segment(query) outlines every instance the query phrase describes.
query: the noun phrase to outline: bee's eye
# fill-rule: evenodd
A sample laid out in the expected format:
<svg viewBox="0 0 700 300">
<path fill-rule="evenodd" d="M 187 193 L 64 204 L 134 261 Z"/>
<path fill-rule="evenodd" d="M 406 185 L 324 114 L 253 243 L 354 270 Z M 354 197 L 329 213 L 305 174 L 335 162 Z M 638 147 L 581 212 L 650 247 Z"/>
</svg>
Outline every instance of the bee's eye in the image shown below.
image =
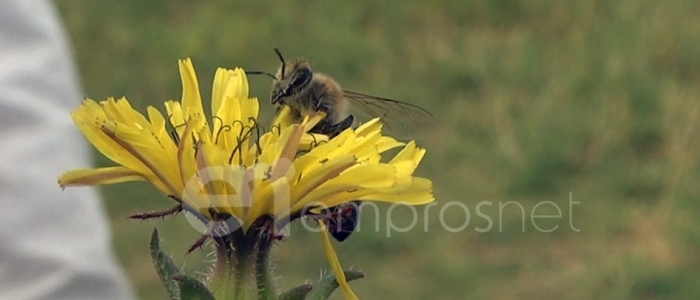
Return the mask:
<svg viewBox="0 0 700 300">
<path fill-rule="evenodd" d="M 312 75 L 310 70 L 305 68 L 302 68 L 297 71 L 293 76 L 290 82 L 290 87 L 295 88 L 301 87 L 305 85 L 306 83 L 310 81 Z"/>
</svg>

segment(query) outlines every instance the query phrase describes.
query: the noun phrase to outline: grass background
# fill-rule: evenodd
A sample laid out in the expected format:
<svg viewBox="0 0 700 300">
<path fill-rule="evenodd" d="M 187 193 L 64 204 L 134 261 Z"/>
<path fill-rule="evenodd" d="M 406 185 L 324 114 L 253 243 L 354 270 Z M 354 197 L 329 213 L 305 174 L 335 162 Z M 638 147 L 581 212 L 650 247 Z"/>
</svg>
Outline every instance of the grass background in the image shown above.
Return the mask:
<svg viewBox="0 0 700 300">
<path fill-rule="evenodd" d="M 273 71 L 279 63 L 271 49 L 278 46 L 287 57 L 306 56 L 316 69 L 332 75 L 347 88 L 403 100 L 430 109 L 437 119 L 427 134 L 419 134 L 419 141 L 429 151 L 418 173 L 434 180 L 438 206 L 419 214 L 416 230 L 386 237 L 386 231 L 363 230 L 336 248 L 343 263 L 366 272 L 368 277 L 351 284 L 363 299 L 416 299 L 623 298 L 644 299 L 700 297 L 700 209 L 699 164 L 700 152 L 700 4 L 696 1 L 602 1 L 505 0 L 445 1 L 299 1 L 63 0 L 56 1 L 72 40 L 87 97 L 126 96 L 139 109 L 181 96 L 176 59 L 192 56 L 206 97 L 215 68 L 222 66 Z M 144 223 L 125 219 L 132 213 L 169 207 L 172 203 L 146 185 L 132 184 L 104 187 L 105 202 L 111 216 L 116 252 L 141 299 L 166 298 L 147 253 L 148 237 L 153 226 L 160 228 L 165 246 L 189 273 L 203 272 L 207 252 L 183 253 L 198 235 L 181 217 Z M 281 290 L 315 279 L 327 265 L 322 256 L 320 239 L 299 229 L 273 252 Z M 520 202 L 528 215 L 537 204 L 548 200 L 562 208 L 562 219 L 538 220 L 540 228 L 560 227 L 548 234 L 538 231 L 527 216 L 523 233 L 521 211 L 514 205 L 506 206 L 500 215 L 498 205 L 510 201 Z M 471 210 L 471 221 L 465 230 L 452 233 L 440 226 L 440 209 L 457 200 Z M 457 205 L 444 208 L 443 221 L 454 228 L 464 223 L 466 213 Z M 269 92 L 268 78 L 251 78 L 252 94 L 267 101 Z M 493 206 L 482 207 L 482 212 L 494 221 L 493 228 L 484 234 L 476 230 L 489 224 L 474 212 L 479 201 L 493 201 Z M 392 220 L 403 227 L 412 223 L 410 209 L 396 209 Z M 374 225 L 372 213 L 362 219 L 368 230 Z M 539 208 L 538 213 L 556 213 L 551 205 Z M 569 208 L 569 196 L 581 203 Z M 109 164 L 96 154 L 97 164 Z"/>
</svg>

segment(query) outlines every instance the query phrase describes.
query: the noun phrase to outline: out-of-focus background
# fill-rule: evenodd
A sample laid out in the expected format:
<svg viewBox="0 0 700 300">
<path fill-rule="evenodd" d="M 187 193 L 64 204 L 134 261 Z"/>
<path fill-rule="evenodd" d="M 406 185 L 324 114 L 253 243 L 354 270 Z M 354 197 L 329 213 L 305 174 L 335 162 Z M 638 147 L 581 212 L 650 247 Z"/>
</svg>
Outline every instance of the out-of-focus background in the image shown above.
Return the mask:
<svg viewBox="0 0 700 300">
<path fill-rule="evenodd" d="M 416 228 L 408 233 L 394 232 L 388 237 L 384 217 L 378 222 L 382 230 L 374 232 L 374 213 L 365 214 L 362 230 L 336 248 L 344 265 L 365 271 L 368 277 L 351 284 L 364 299 L 403 299 L 630 298 L 700 298 L 700 184 L 700 17 L 698 1 L 596 1 L 506 0 L 496 1 L 274 1 L 57 0 L 73 43 L 87 97 L 100 100 L 108 96 L 125 96 L 140 109 L 181 97 L 177 58 L 192 57 L 207 100 L 215 68 L 222 66 L 274 71 L 279 62 L 271 49 L 278 46 L 287 57 L 305 56 L 317 70 L 333 75 L 346 88 L 405 101 L 430 109 L 436 120 L 427 134 L 418 133 L 419 143 L 429 150 L 418 174 L 434 179 L 437 204 L 426 213 L 420 208 Z M 148 255 L 148 237 L 154 225 L 161 231 L 165 247 L 189 273 L 205 272 L 202 266 L 208 250 L 183 255 L 198 235 L 182 217 L 142 222 L 126 219 L 130 214 L 169 207 L 173 203 L 144 184 L 126 184 L 103 188 L 112 223 L 117 254 L 142 299 L 166 298 Z M 273 251 L 281 290 L 318 278 L 320 270 L 327 268 L 318 236 L 298 229 Z M 269 78 L 250 78 L 252 93 L 266 103 L 269 93 Z M 395 209 L 391 221 L 402 228 L 412 224 L 410 209 Z M 530 213 L 556 215 L 559 207 L 562 218 L 532 219 Z M 465 224 L 467 208 L 471 216 L 465 229 L 457 232 L 446 230 Z M 109 163 L 96 154 L 97 164 Z"/>
</svg>

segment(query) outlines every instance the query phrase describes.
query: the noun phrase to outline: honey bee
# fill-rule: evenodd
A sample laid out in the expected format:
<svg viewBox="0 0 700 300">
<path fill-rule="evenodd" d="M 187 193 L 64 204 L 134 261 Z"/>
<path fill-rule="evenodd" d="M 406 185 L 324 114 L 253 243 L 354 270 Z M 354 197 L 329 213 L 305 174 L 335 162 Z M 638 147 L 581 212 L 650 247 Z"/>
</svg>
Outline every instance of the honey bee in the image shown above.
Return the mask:
<svg viewBox="0 0 700 300">
<path fill-rule="evenodd" d="M 433 117 L 431 113 L 419 106 L 387 98 L 378 97 L 342 89 L 338 83 L 331 77 L 321 73 L 313 72 L 308 61 L 300 57 L 286 62 L 279 50 L 275 48 L 276 53 L 282 64 L 274 75 L 266 72 L 253 71 L 246 73 L 267 75 L 273 79 L 270 99 L 271 103 L 279 108 L 284 105 L 289 106 L 294 114 L 297 121 L 310 114 L 321 111 L 327 115 L 311 132 L 329 135 L 331 137 L 356 124 L 356 119 L 350 110 L 373 117 L 381 117 L 385 125 L 404 127 L 432 123 Z"/>
<path fill-rule="evenodd" d="M 290 107 L 296 121 L 299 122 L 304 117 L 320 111 L 325 113 L 326 117 L 310 130 L 311 133 L 325 134 L 332 138 L 344 130 L 356 124 L 355 116 L 350 113 L 350 107 L 358 108 L 368 115 L 375 117 L 380 117 L 385 121 L 395 121 L 400 125 L 405 118 L 411 121 L 432 119 L 432 115 L 426 110 L 421 107 L 391 99 L 378 97 L 350 91 L 343 90 L 335 80 L 325 74 L 313 72 L 308 61 L 302 58 L 286 61 L 276 47 L 274 51 L 282 63 L 275 74 L 255 71 L 246 73 L 267 75 L 273 79 L 270 98 L 271 104 L 280 108 L 285 105 Z M 352 201 L 347 203 L 326 209 L 319 215 L 326 223 L 328 230 L 335 239 L 341 242 L 349 237 L 356 227 L 359 214 L 360 201 Z"/>
</svg>

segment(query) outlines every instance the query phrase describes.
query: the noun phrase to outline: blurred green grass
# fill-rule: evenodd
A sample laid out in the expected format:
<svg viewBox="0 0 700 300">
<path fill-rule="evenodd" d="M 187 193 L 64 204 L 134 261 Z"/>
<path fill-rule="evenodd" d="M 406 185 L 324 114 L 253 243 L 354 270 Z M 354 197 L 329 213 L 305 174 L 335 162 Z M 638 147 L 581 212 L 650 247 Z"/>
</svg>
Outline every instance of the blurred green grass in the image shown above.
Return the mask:
<svg viewBox="0 0 700 300">
<path fill-rule="evenodd" d="M 311 60 L 315 69 L 334 76 L 345 88 L 396 98 L 428 108 L 436 117 L 436 125 L 418 139 L 429 151 L 418 173 L 434 180 L 438 205 L 429 211 L 427 224 L 420 213 L 417 230 L 385 237 L 386 232 L 361 231 L 337 248 L 343 264 L 365 271 L 369 277 L 352 284 L 364 299 L 563 298 L 698 298 L 700 237 L 699 160 L 700 150 L 700 58 L 700 3 L 693 1 L 553 1 L 549 0 L 413 1 L 214 1 L 57 0 L 74 46 L 87 97 L 127 96 L 138 109 L 151 105 L 161 108 L 165 99 L 178 99 L 181 91 L 176 59 L 192 56 L 206 97 L 214 70 L 220 66 L 273 71 L 278 62 L 271 49 L 278 46 L 287 57 L 304 56 Z M 185 249 L 198 235 L 182 218 L 142 223 L 125 219 L 132 213 L 165 208 L 172 203 L 145 185 L 131 184 L 104 187 L 104 197 L 111 217 L 116 251 L 141 299 L 161 299 L 165 297 L 147 253 L 148 235 L 154 225 L 161 229 L 164 245 L 189 272 L 205 272 L 206 251 L 184 256 Z M 281 287 L 285 289 L 317 277 L 326 266 L 317 237 L 296 227 L 291 239 L 281 244 L 274 253 Z M 529 211 L 541 201 L 551 201 L 562 207 L 562 219 L 540 227 L 560 226 L 552 233 L 538 232 L 528 220 L 521 232 L 521 213 L 510 206 L 499 219 L 498 204 L 516 200 Z M 439 209 L 450 201 L 458 201 L 470 208 L 472 222 L 463 232 L 451 233 L 441 228 Z M 482 234 L 474 229 L 488 226 L 474 212 L 479 201 L 493 201 L 495 205 L 481 209 L 495 221 L 493 230 Z M 270 82 L 264 78 L 250 78 L 252 94 L 266 101 Z M 466 215 L 454 205 L 445 214 L 446 224 L 458 228 Z M 394 221 L 404 225 L 411 223 L 411 211 L 398 209 Z M 579 233 L 569 227 L 569 192 L 580 204 L 574 207 L 571 218 Z M 373 214 L 365 214 L 362 226 L 373 227 Z M 109 163 L 96 155 L 97 164 Z"/>
</svg>

